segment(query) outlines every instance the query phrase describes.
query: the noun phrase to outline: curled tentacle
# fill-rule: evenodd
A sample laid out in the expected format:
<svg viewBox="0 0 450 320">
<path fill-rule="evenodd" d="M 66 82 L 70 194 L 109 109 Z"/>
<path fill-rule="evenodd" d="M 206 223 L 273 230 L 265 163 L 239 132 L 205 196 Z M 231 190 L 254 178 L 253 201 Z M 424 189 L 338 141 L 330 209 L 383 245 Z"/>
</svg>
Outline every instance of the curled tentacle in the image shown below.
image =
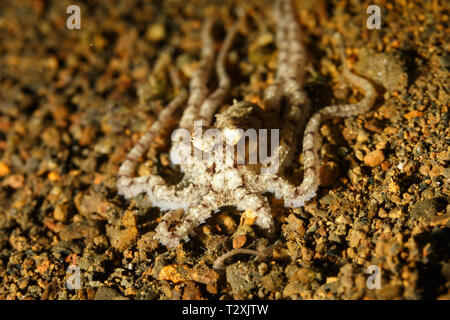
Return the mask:
<svg viewBox="0 0 450 320">
<path fill-rule="evenodd" d="M 324 120 L 335 117 L 347 117 L 361 114 L 368 111 L 372 106 L 376 98 L 376 93 L 375 89 L 369 81 L 351 72 L 346 65 L 342 41 L 341 39 L 339 45 L 339 49 L 343 65 L 344 73 L 344 77 L 353 85 L 361 88 L 365 95 L 359 102 L 352 104 L 335 105 L 324 107 L 313 115 L 307 123 L 304 134 L 303 141 L 304 177 L 302 183 L 298 186 L 294 186 L 289 183 L 280 177 L 273 175 L 262 175 L 259 181 L 263 190 L 274 192 L 278 198 L 284 198 L 285 206 L 294 207 L 299 207 L 304 205 L 304 203 L 314 196 L 320 183 L 319 178 L 319 167 L 320 163 L 319 152 L 321 145 L 318 135 L 320 123 Z"/>
<path fill-rule="evenodd" d="M 218 106 L 222 103 L 226 96 L 229 90 L 230 86 L 230 80 L 225 68 L 227 55 L 236 36 L 238 28 L 244 17 L 244 13 L 242 13 L 239 19 L 228 31 L 224 41 L 222 47 L 219 52 L 216 63 L 216 70 L 218 77 L 219 81 L 217 89 L 201 104 L 199 119 L 204 121 L 203 125 L 209 125 L 214 114 Z"/>
<path fill-rule="evenodd" d="M 212 36 L 213 18 L 208 18 L 204 23 L 201 36 L 202 40 L 201 60 L 190 81 L 190 94 L 186 108 L 181 118 L 179 127 L 184 128 L 190 131 L 192 129 L 194 120 L 196 120 L 200 111 L 200 106 L 206 98 L 208 92 L 207 83 L 211 73 L 214 61 L 214 42 Z"/>
</svg>

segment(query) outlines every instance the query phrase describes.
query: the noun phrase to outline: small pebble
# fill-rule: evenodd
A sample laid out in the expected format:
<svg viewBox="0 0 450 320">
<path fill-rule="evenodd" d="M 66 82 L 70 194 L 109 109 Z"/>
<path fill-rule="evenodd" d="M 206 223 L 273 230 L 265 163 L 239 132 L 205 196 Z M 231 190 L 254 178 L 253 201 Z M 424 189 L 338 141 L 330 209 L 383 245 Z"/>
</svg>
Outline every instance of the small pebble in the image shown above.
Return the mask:
<svg viewBox="0 0 450 320">
<path fill-rule="evenodd" d="M 156 23 L 151 25 L 147 28 L 145 36 L 149 41 L 154 42 L 158 42 L 162 40 L 166 37 L 166 33 L 164 25 L 161 23 Z"/>
<path fill-rule="evenodd" d="M 0 177 L 3 177 L 9 174 L 10 173 L 10 169 L 9 166 L 5 164 L 6 163 L 0 161 Z"/>
<path fill-rule="evenodd" d="M 25 181 L 25 177 L 22 175 L 18 174 L 14 174 L 9 176 L 4 180 L 4 185 L 7 186 L 8 186 L 14 189 L 18 189 L 23 187 Z"/>
<path fill-rule="evenodd" d="M 68 212 L 69 204 L 57 204 L 53 212 L 53 217 L 54 215 L 55 220 L 65 222 L 68 216 Z"/>
<path fill-rule="evenodd" d="M 370 152 L 364 156 L 364 160 L 363 158 L 365 164 L 371 167 L 375 167 L 381 164 L 385 159 L 385 157 L 382 151 L 380 150 L 376 150 L 371 152 Z"/>
</svg>

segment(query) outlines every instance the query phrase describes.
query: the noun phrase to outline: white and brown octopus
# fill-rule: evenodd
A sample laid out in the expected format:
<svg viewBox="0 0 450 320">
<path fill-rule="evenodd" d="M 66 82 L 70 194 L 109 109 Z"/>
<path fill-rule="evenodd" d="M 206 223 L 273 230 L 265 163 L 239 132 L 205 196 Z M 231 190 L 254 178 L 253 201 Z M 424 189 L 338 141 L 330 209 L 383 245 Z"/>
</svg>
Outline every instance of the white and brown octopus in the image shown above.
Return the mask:
<svg viewBox="0 0 450 320">
<path fill-rule="evenodd" d="M 190 96 L 182 88 L 178 94 L 160 114 L 156 121 L 127 155 L 118 172 L 117 183 L 119 193 L 130 199 L 144 191 L 154 206 L 167 211 L 156 228 L 156 238 L 167 247 L 178 246 L 181 240 L 188 241 L 197 226 L 203 223 L 215 212 L 226 206 L 235 206 L 239 210 L 251 210 L 256 217 L 255 224 L 265 230 L 273 230 L 274 224 L 268 201 L 263 194 L 269 192 L 274 194 L 276 198 L 283 199 L 286 207 L 301 207 L 316 194 L 319 184 L 319 153 L 321 142 L 318 135 L 320 123 L 325 119 L 358 115 L 370 109 L 376 97 L 376 92 L 370 82 L 351 72 L 346 65 L 342 45 L 340 49 L 343 65 L 343 75 L 351 84 L 363 90 L 364 96 L 358 103 L 327 106 L 310 116 L 310 101 L 302 89 L 306 63 L 306 52 L 301 40 L 301 30 L 296 20 L 291 0 L 278 0 L 274 6 L 274 15 L 277 22 L 276 41 L 278 49 L 278 65 L 275 79 L 264 92 L 264 109 L 255 104 L 247 102 L 237 102 L 217 116 L 213 127 L 223 133 L 224 141 L 207 139 L 194 133 L 194 122 L 199 120 L 204 128 L 210 125 L 216 112 L 228 94 L 230 83 L 225 67 L 226 59 L 243 17 L 229 29 L 217 56 L 215 68 L 218 79 L 217 87 L 209 96 L 207 84 L 214 65 L 214 43 L 212 37 L 213 18 L 207 18 L 202 29 L 202 46 L 200 63 L 190 81 Z M 279 121 L 281 141 L 272 155 L 276 155 L 280 169 L 287 164 L 303 129 L 303 141 L 302 148 L 304 168 L 303 181 L 297 186 L 291 184 L 277 172 L 260 173 L 252 166 L 231 161 L 207 161 L 188 161 L 178 158 L 179 167 L 184 176 L 180 183 L 170 186 L 160 175 L 134 176 L 134 171 L 139 159 L 146 151 L 157 135 L 166 127 L 177 108 L 184 106 L 187 99 L 186 105 L 178 127 L 191 135 L 191 141 L 184 139 L 173 141 L 170 154 L 188 154 L 191 149 L 205 151 L 213 155 L 219 151 L 228 150 L 224 144 L 236 144 L 239 139 L 238 128 L 265 125 L 265 118 L 268 122 Z M 184 216 L 179 224 L 171 228 L 170 223 L 172 212 L 177 209 L 184 209 Z"/>
</svg>

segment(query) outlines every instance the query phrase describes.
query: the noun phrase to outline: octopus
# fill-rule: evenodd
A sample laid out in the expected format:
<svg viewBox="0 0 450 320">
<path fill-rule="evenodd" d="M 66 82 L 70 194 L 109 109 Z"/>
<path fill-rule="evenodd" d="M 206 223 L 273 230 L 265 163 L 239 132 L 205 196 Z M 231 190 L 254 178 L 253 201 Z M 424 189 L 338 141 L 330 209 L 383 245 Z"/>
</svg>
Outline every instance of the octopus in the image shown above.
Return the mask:
<svg viewBox="0 0 450 320">
<path fill-rule="evenodd" d="M 290 0 L 277 0 L 273 10 L 277 26 L 275 37 L 278 50 L 276 75 L 273 82 L 266 88 L 261 106 L 251 102 L 237 101 L 221 113 L 215 114 L 229 93 L 231 82 L 226 70 L 227 56 L 246 13 L 241 12 L 238 20 L 228 31 L 215 59 L 214 41 L 212 35 L 214 18 L 206 18 L 201 33 L 202 46 L 199 64 L 189 82 L 189 93 L 182 88 L 176 76 L 172 76 L 174 84 L 178 89 L 178 94 L 163 110 L 148 130 L 131 150 L 119 168 L 117 179 L 118 192 L 126 198 L 132 198 L 144 192 L 154 206 L 165 212 L 155 230 L 155 237 L 160 243 L 169 248 L 178 246 L 183 241 L 187 242 L 195 232 L 196 227 L 204 223 L 211 215 L 224 207 L 233 206 L 239 211 L 251 212 L 256 219 L 255 224 L 263 230 L 274 231 L 274 221 L 266 193 L 272 193 L 276 198 L 284 200 L 285 207 L 294 208 L 301 207 L 316 195 L 320 182 L 319 177 L 321 140 L 319 134 L 320 124 L 326 119 L 337 117 L 348 117 L 366 113 L 372 106 L 376 97 L 375 89 L 369 81 L 351 72 L 346 64 L 342 40 L 337 36 L 343 68 L 343 76 L 352 85 L 363 91 L 364 95 L 359 102 L 352 104 L 331 105 L 320 109 L 311 115 L 311 104 L 303 88 L 307 58 L 306 50 L 301 38 L 302 33 Z M 179 183 L 170 185 L 160 175 L 154 174 L 136 177 L 134 172 L 139 160 L 162 130 L 166 129 L 176 110 L 185 105 L 177 130 L 177 139 L 173 139 L 170 152 L 172 161 L 178 165 L 183 177 Z M 246 136 L 241 133 L 243 129 L 277 127 L 278 124 L 280 143 L 271 143 L 270 164 L 276 163 L 277 171 L 269 170 L 269 160 L 253 165 L 236 161 L 236 145 Z M 299 185 L 292 184 L 282 175 L 282 171 L 290 162 L 297 145 L 302 139 L 303 179 Z M 208 83 L 214 68 L 218 79 L 216 89 L 210 93 Z M 174 212 L 182 210 L 184 214 L 177 224 L 173 225 Z M 220 133 L 221 137 L 203 134 L 204 129 L 213 129 Z M 209 156 L 192 160 L 192 153 Z"/>
</svg>

